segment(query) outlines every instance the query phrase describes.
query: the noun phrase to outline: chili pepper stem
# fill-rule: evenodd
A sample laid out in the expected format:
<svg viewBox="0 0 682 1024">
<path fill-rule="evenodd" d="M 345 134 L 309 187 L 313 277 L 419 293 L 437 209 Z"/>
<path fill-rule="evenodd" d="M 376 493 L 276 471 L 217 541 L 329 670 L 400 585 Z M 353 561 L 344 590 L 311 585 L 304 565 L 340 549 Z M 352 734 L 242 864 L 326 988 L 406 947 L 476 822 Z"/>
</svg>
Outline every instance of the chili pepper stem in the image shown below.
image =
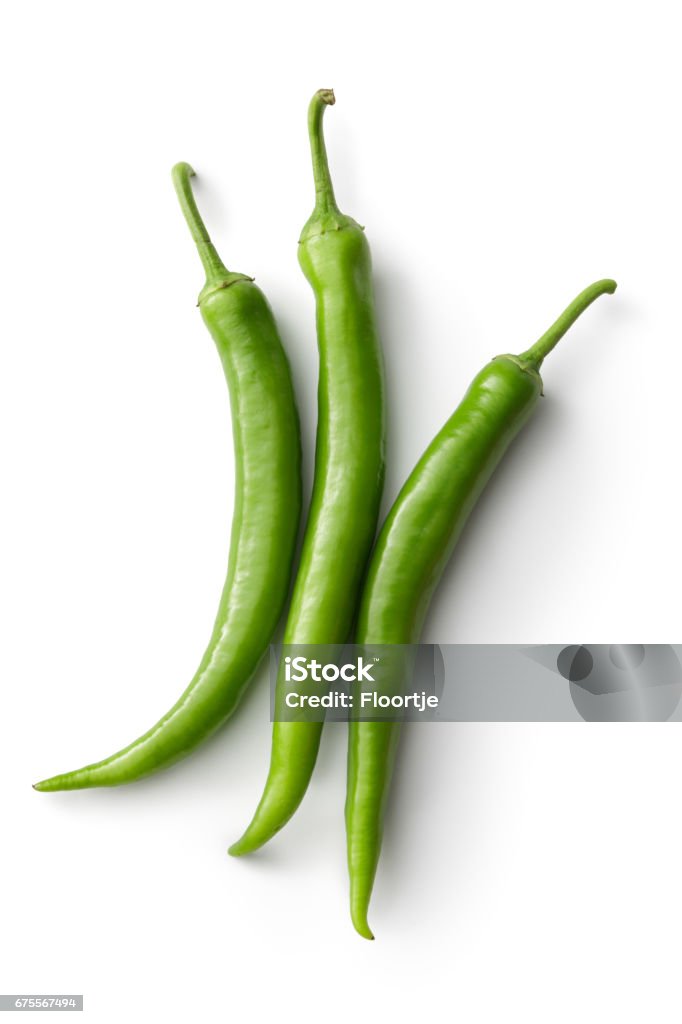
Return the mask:
<svg viewBox="0 0 682 1024">
<path fill-rule="evenodd" d="M 195 176 L 195 172 L 189 163 L 181 162 L 174 166 L 171 173 L 173 182 L 180 204 L 182 211 L 195 243 L 207 277 L 207 282 L 224 277 L 229 273 L 218 254 L 211 240 L 202 218 L 198 210 L 191 186 L 190 179 Z"/>
<path fill-rule="evenodd" d="M 322 214 L 338 211 L 330 174 L 323 130 L 323 117 L 326 107 L 335 104 L 335 97 L 332 89 L 321 89 L 315 93 L 309 105 L 308 116 L 308 128 L 310 141 L 316 197 L 315 213 Z"/>
<path fill-rule="evenodd" d="M 314 95 L 308 107 L 308 129 L 315 189 L 315 204 L 313 212 L 303 228 L 299 242 L 304 243 L 311 239 L 329 232 L 349 228 L 361 231 L 361 226 L 352 218 L 342 213 L 338 208 L 331 179 L 323 130 L 323 118 L 326 107 L 335 104 L 334 92 L 330 89 L 320 89 Z"/>
<path fill-rule="evenodd" d="M 519 361 L 530 366 L 535 370 L 539 370 L 545 358 L 549 354 L 572 325 L 591 304 L 604 293 L 613 294 L 617 286 L 615 281 L 610 279 L 602 279 L 589 286 L 580 293 L 536 343 L 518 357 Z"/>
<path fill-rule="evenodd" d="M 176 193 L 184 216 L 200 257 L 206 276 L 206 282 L 199 297 L 199 303 L 210 294 L 235 282 L 244 280 L 249 281 L 254 279 L 242 274 L 231 272 L 225 266 L 211 240 L 195 201 L 190 180 L 195 174 L 191 165 L 185 162 L 179 162 L 173 168 L 171 174 Z"/>
</svg>

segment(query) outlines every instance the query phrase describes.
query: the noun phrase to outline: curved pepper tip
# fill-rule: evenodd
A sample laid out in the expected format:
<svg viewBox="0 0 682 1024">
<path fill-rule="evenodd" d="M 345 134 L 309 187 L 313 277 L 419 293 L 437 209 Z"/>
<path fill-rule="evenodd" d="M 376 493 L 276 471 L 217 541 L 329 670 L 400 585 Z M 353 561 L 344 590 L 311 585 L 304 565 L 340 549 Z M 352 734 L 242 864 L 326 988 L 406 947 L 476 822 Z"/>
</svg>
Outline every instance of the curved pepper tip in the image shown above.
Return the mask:
<svg viewBox="0 0 682 1024">
<path fill-rule="evenodd" d="M 360 913 L 356 912 L 351 914 L 353 926 L 358 934 L 367 940 L 374 941 L 375 937 L 368 923 L 366 913 Z"/>
<path fill-rule="evenodd" d="M 68 789 L 87 788 L 77 784 L 73 785 L 64 784 L 68 781 L 64 775 L 56 775 L 40 781 L 32 785 L 33 790 L 40 792 L 51 792 L 62 791 Z M 80 772 L 74 772 L 73 775 L 78 776 Z"/>
<path fill-rule="evenodd" d="M 227 851 L 228 854 L 233 857 L 239 857 L 251 851 L 243 845 L 243 839 L 238 840 L 229 847 Z"/>
<path fill-rule="evenodd" d="M 62 776 L 57 775 L 41 780 L 31 786 L 36 792 L 52 792 L 67 788 L 62 785 Z"/>
</svg>

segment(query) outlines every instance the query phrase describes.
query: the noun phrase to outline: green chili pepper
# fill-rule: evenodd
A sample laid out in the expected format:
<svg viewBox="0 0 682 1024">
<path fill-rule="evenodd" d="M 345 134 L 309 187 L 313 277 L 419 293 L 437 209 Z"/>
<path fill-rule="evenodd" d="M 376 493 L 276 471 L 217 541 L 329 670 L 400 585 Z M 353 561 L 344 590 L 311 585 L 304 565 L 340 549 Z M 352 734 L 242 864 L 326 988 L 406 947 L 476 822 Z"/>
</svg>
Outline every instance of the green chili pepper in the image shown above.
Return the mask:
<svg viewBox="0 0 682 1024">
<path fill-rule="evenodd" d="M 227 575 L 212 636 L 194 678 L 173 708 L 148 732 L 121 751 L 98 763 L 39 782 L 35 788 L 44 791 L 115 785 L 131 782 L 165 767 L 189 753 L 233 713 L 271 640 L 287 596 L 300 514 L 301 488 L 299 424 L 289 367 L 268 302 L 250 277 L 227 271 L 210 240 L 191 193 L 189 164 L 179 163 L 173 170 L 173 182 L 206 273 L 206 283 L 198 298 L 202 315 L 218 349 L 230 393 L 235 459 L 235 499 Z"/>
<path fill-rule="evenodd" d="M 299 262 L 315 293 L 320 360 L 317 440 L 313 493 L 300 564 L 284 638 L 284 644 L 335 644 L 347 641 L 364 572 L 374 536 L 384 476 L 384 403 L 382 364 L 375 323 L 370 251 L 363 229 L 351 218 L 340 213 L 334 197 L 322 130 L 323 110 L 335 102 L 332 90 L 320 90 L 311 101 L 308 118 L 316 196 L 315 210 L 303 229 L 299 246 Z M 232 855 L 247 854 L 266 843 L 292 816 L 305 794 L 316 761 L 322 729 L 320 722 L 274 722 L 270 769 L 261 801 L 246 832 L 229 850 Z"/>
<path fill-rule="evenodd" d="M 506 449 L 528 419 L 543 389 L 539 371 L 543 360 L 579 316 L 599 295 L 615 292 L 616 282 L 603 279 L 584 290 L 534 346 L 520 356 L 505 355 L 495 358 L 477 376 L 457 409 L 424 453 L 399 494 L 381 530 L 368 570 L 358 618 L 357 642 L 364 644 L 416 644 L 432 595 L 471 510 Z M 373 936 L 366 919 L 380 852 L 383 816 L 399 734 L 398 723 L 354 721 L 350 723 L 346 815 L 351 914 L 356 931 L 370 940 Z"/>
</svg>

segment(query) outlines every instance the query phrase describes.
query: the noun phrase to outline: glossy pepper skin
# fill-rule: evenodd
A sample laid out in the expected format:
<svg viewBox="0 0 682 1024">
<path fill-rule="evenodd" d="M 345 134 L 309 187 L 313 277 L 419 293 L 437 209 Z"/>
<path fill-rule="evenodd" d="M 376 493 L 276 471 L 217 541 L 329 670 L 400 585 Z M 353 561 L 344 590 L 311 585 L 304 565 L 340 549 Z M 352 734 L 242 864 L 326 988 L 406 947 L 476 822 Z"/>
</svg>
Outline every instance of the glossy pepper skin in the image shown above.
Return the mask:
<svg viewBox="0 0 682 1024">
<path fill-rule="evenodd" d="M 370 562 L 359 611 L 356 642 L 360 644 L 417 644 L 432 596 L 472 508 L 508 447 L 530 416 L 543 390 L 539 370 L 544 358 L 587 306 L 600 295 L 615 291 L 615 282 L 603 279 L 581 293 L 539 341 L 521 356 L 503 355 L 490 362 L 476 377 L 459 406 L 426 450 L 400 492 L 382 528 Z M 347 851 L 350 879 L 350 905 L 352 921 L 360 935 L 372 940 L 367 914 L 380 853 L 384 812 L 400 730 L 397 723 L 352 721 L 349 730 L 348 773 L 346 811 Z"/>
<path fill-rule="evenodd" d="M 290 371 L 271 310 L 262 292 L 246 275 L 228 272 L 216 253 L 194 203 L 189 180 L 193 172 L 188 164 L 179 164 L 172 170 L 176 190 L 206 271 L 206 283 L 199 297 L 200 311 L 218 349 L 230 395 L 235 462 L 235 497 L 227 575 L 212 635 L 194 678 L 171 710 L 144 735 L 119 752 L 90 766 L 42 781 L 34 788 L 45 791 L 116 785 L 132 782 L 172 764 L 192 751 L 233 713 L 265 652 L 283 610 L 288 591 L 301 508 L 301 466 L 299 424 Z"/>
<path fill-rule="evenodd" d="M 382 362 L 375 321 L 370 252 L 364 231 L 353 219 L 340 213 L 335 201 L 322 132 L 322 118 L 326 106 L 335 103 L 332 90 L 320 90 L 311 101 L 308 120 L 316 191 L 315 210 L 302 231 L 298 252 L 300 264 L 314 291 L 320 361 L 318 393 L 318 422 L 313 490 L 305 537 L 284 638 L 284 644 L 338 644 L 349 638 L 364 571 L 375 533 L 384 476 L 384 395 Z M 322 729 L 321 723 L 275 721 L 273 728 L 271 761 L 264 791 L 251 823 L 229 852 L 236 856 L 255 851 L 285 825 L 300 804 L 314 770 Z"/>
</svg>

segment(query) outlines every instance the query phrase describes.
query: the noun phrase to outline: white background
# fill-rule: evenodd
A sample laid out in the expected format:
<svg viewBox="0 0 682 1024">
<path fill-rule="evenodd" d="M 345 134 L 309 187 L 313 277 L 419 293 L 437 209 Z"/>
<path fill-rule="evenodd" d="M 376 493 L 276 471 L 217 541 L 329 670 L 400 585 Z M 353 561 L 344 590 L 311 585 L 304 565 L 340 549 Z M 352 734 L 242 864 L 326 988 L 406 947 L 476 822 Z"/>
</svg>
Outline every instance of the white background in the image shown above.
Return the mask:
<svg viewBox="0 0 682 1024">
<path fill-rule="evenodd" d="M 412 727 L 402 749 L 371 917 L 378 941 L 358 939 L 348 922 L 343 825 L 345 738 L 343 726 L 329 727 L 310 794 L 290 826 L 263 854 L 237 863 L 224 852 L 249 819 L 265 778 L 270 738 L 266 673 L 262 671 L 234 720 L 195 756 L 165 774 L 117 791 L 38 795 L 30 782 L 108 754 L 144 730 L 170 705 L 193 672 L 212 624 L 226 562 L 232 493 L 229 411 L 219 362 L 194 304 L 203 276 L 169 182 L 170 165 L 183 158 L 197 166 L 197 198 L 228 266 L 255 275 L 275 309 L 296 377 L 309 482 L 314 433 L 316 361 L 312 294 L 296 263 L 296 238 L 313 205 L 305 110 L 315 88 L 334 86 L 338 102 L 325 121 L 339 205 L 366 225 L 373 253 L 390 407 L 386 509 L 419 454 L 489 356 L 528 347 L 581 288 L 597 277 L 615 276 L 620 290 L 593 306 L 545 365 L 545 400 L 481 502 L 434 602 L 423 639 L 444 642 L 680 642 L 680 252 L 679 43 L 674 4 L 609 2 L 363 3 L 62 3 L 13 4 L 0 33 L 3 109 L 0 423 L 2 475 L 1 677 L 0 992 L 83 992 L 92 1022 L 220 1021 L 248 1013 L 250 1019 L 530 1021 L 679 1021 L 679 923 L 682 918 L 682 735 L 674 725 L 444 725 Z"/>
</svg>

